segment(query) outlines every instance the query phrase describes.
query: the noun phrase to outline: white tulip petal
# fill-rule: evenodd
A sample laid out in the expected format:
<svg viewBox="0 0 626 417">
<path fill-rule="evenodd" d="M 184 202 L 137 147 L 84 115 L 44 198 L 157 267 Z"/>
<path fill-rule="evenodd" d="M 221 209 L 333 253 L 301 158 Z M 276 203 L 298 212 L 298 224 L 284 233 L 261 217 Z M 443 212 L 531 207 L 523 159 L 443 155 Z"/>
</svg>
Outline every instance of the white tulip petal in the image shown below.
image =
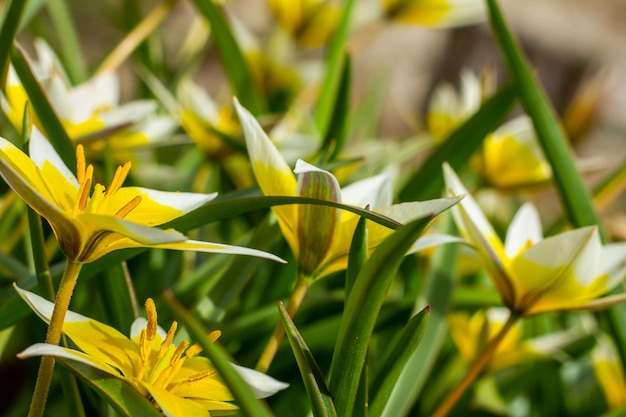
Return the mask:
<svg viewBox="0 0 626 417">
<path fill-rule="evenodd" d="M 421 237 L 415 242 L 413 244 L 407 253 L 408 254 L 415 253 L 427 249 L 450 243 L 466 243 L 466 240 L 460 237 L 442 234 L 428 234 Z"/>
<path fill-rule="evenodd" d="M 343 203 L 364 207 L 369 205 L 371 209 L 390 206 L 393 202 L 392 174 L 389 171 L 384 173 L 357 181 L 347 186 L 342 189 Z"/>
<path fill-rule="evenodd" d="M 600 258 L 598 275 L 608 275 L 609 279 L 607 287 L 612 288 L 616 286 L 619 282 L 623 281 L 626 274 L 626 243 L 617 243 L 613 244 L 608 244 L 603 246 Z"/>
<path fill-rule="evenodd" d="M 270 396 L 279 391 L 286 389 L 289 385 L 288 383 L 282 382 L 275 379 L 270 376 L 252 369 L 233 364 L 232 365 L 237 372 L 252 389 L 257 398 L 265 398 Z"/>
<path fill-rule="evenodd" d="M 54 307 L 54 303 L 53 303 L 38 295 L 26 290 L 19 288 L 14 282 L 13 286 L 18 294 L 41 319 L 48 323 L 53 313 Z M 81 322 L 90 320 L 89 318 L 68 310 L 65 316 L 64 322 L 68 323 L 75 322 Z"/>
<path fill-rule="evenodd" d="M 146 328 L 148 323 L 147 319 L 143 317 L 139 317 L 134 320 L 132 324 L 131 323 L 130 338 L 133 339 L 139 336 L 142 330 Z M 157 332 L 164 341 L 168 333 L 161 327 L 161 326 L 157 324 Z"/>
<path fill-rule="evenodd" d="M 103 362 L 91 356 L 75 350 L 45 343 L 38 343 L 30 346 L 17 355 L 21 359 L 40 356 L 53 356 L 57 358 L 67 359 L 79 362 L 101 370 L 115 377 L 122 377 L 114 368 Z"/>
<path fill-rule="evenodd" d="M 127 190 L 137 190 L 138 194 L 146 194 L 149 198 L 162 205 L 170 207 L 181 211 L 181 215 L 200 207 L 212 200 L 218 195 L 218 193 L 204 194 L 200 193 L 180 192 L 170 192 L 162 191 L 140 187 L 123 187 Z"/>
<path fill-rule="evenodd" d="M 264 258 L 276 261 L 282 263 L 286 263 L 286 261 L 279 257 L 270 253 L 250 248 L 216 243 L 192 240 L 183 241 L 159 244 L 151 244 L 150 247 L 175 250 L 192 250 L 198 252 L 229 254 L 235 254 L 252 256 Z"/>
<path fill-rule="evenodd" d="M 539 215 L 535 207 L 530 203 L 526 203 L 516 213 L 507 231 L 505 242 L 505 253 L 511 258 L 518 254 L 529 242 L 535 244 L 542 240 L 543 236 Z"/>
<path fill-rule="evenodd" d="M 30 157 L 37 166 L 41 169 L 46 161 L 51 164 L 67 179 L 67 181 L 78 189 L 78 182 L 76 178 L 73 174 L 67 167 L 58 154 L 52 145 L 34 125 L 33 125 L 30 137 L 29 150 Z"/>
</svg>

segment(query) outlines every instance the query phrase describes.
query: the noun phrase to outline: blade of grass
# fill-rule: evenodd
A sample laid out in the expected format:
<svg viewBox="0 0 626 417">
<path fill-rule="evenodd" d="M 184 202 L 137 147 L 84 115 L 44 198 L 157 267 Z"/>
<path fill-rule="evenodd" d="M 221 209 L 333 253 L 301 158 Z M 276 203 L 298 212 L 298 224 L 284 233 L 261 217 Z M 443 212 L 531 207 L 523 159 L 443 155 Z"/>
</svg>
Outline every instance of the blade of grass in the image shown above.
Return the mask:
<svg viewBox="0 0 626 417">
<path fill-rule="evenodd" d="M 576 167 L 563 130 L 552 107 L 530 68 L 517 43 L 510 32 L 498 6 L 496 0 L 487 0 L 491 25 L 495 36 L 508 67 L 510 74 L 514 81 L 522 105 L 531 119 L 544 153 L 552 168 L 554 180 L 564 207 L 573 226 L 578 227 L 597 225 L 602 238 L 606 241 L 606 235 L 601 225 L 599 217 L 595 211 L 589 194 Z"/>
<path fill-rule="evenodd" d="M 1 21 L 0 28 L 0 89 L 4 90 L 7 75 L 10 52 L 12 48 L 14 39 L 17 33 L 22 16 L 24 12 L 27 0 L 11 0 Z"/>
<path fill-rule="evenodd" d="M 397 271 L 406 252 L 417 238 L 430 219 L 422 218 L 411 222 L 397 230 L 375 249 L 359 274 L 348 298 L 345 307 L 339 335 L 335 347 L 330 370 L 330 381 L 329 385 L 339 415 L 351 415 L 372 332 L 379 312 L 391 282 Z"/>
<path fill-rule="evenodd" d="M 341 80 L 345 70 L 346 61 L 345 46 L 354 0 L 346 0 L 344 4 L 339 24 L 331 40 L 326 58 L 327 64 L 324 77 L 315 109 L 315 118 L 321 137 L 325 138 L 327 136 L 333 113 L 338 102 L 338 96 L 341 86 Z"/>
<path fill-rule="evenodd" d="M 343 67 L 338 90 L 332 113 L 331 119 L 324 140 L 323 148 L 328 152 L 327 157 L 329 161 L 335 160 L 344 147 L 345 143 L 348 125 L 350 106 L 351 62 L 350 57 L 346 54 Z"/>
<path fill-rule="evenodd" d="M 428 319 L 430 308 L 427 306 L 417 314 L 413 316 L 402 330 L 391 342 L 385 353 L 377 374 L 373 379 L 371 387 L 371 398 L 369 413 L 376 416 L 381 415 L 396 383 L 407 363 L 418 347 L 423 337 Z"/>
<path fill-rule="evenodd" d="M 163 296 L 169 308 L 178 321 L 186 327 L 192 337 L 202 348 L 204 353 L 214 365 L 220 376 L 232 394 L 244 415 L 251 417 L 270 417 L 272 414 L 264 403 L 255 397 L 252 390 L 235 370 L 229 361 L 226 352 L 206 336 L 208 333 L 203 327 L 201 323 L 175 299 L 171 292 L 165 291 Z"/>
<path fill-rule="evenodd" d="M 430 305 L 430 311 L 429 322 L 422 341 L 407 363 L 399 378 L 385 407 L 381 416 L 386 417 L 395 417 L 408 415 L 430 373 L 447 334 L 447 328 L 445 317 L 448 311 L 452 296 L 457 252 L 457 245 L 448 244 L 437 248 L 433 256 L 429 275 L 427 279 L 426 300 L 417 300 L 416 307 L 426 304 Z M 454 224 L 451 216 L 445 213 L 442 226 L 443 233 L 454 234 Z"/>
<path fill-rule="evenodd" d="M 44 92 L 34 76 L 19 46 L 15 46 L 11 52 L 11 61 L 19 78 L 42 125 L 48 139 L 64 162 L 71 171 L 74 171 L 76 166 L 76 158 L 74 148 L 70 139 L 57 116 L 51 106 Z"/>
<path fill-rule="evenodd" d="M 60 52 L 63 59 L 64 68 L 66 69 L 69 77 L 75 85 L 85 81 L 88 77 L 87 70 L 74 24 L 71 17 L 65 0 L 48 0 L 46 4 L 55 28 L 55 33 L 60 40 L 61 44 Z"/>
<path fill-rule="evenodd" d="M 399 195 L 401 201 L 419 201 L 440 196 L 443 189 L 444 184 L 441 166 L 446 161 L 457 170 L 463 166 L 489 133 L 498 127 L 510 111 L 516 98 L 514 86 L 507 85 L 486 101 L 476 113 L 452 132 L 448 138 L 438 146 L 406 183 Z"/>
<path fill-rule="evenodd" d="M 332 398 L 324 381 L 324 377 L 305 341 L 302 337 L 289 315 L 283 303 L 279 301 L 279 312 L 282 319 L 286 334 L 293 351 L 299 369 L 312 407 L 312 412 L 315 417 L 332 417 L 337 415 Z"/>
<path fill-rule="evenodd" d="M 345 294 L 346 300 L 349 295 L 359 274 L 363 267 L 367 259 L 367 226 L 365 218 L 361 217 L 358 222 L 354 232 L 349 251 L 347 268 L 346 273 Z"/>
<path fill-rule="evenodd" d="M 226 18 L 220 6 L 216 4 L 211 0 L 192 0 L 196 7 L 211 25 L 212 35 L 217 53 L 221 61 L 234 93 L 238 98 L 242 105 L 248 109 L 254 116 L 263 113 L 265 107 L 265 103 L 256 86 L 250 70 L 245 60 L 242 52 L 230 28 Z"/>
</svg>

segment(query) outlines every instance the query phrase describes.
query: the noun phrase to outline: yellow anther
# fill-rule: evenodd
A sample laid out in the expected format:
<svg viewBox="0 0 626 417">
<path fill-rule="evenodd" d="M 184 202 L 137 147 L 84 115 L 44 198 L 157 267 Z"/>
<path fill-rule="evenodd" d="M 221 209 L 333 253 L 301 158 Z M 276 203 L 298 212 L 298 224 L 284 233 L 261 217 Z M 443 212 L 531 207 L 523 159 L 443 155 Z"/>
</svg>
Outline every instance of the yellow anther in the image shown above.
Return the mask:
<svg viewBox="0 0 626 417">
<path fill-rule="evenodd" d="M 180 383 L 189 383 L 193 382 L 209 377 L 216 375 L 217 372 L 214 370 L 205 370 L 207 371 L 200 372 L 191 376 Z"/>
<path fill-rule="evenodd" d="M 126 216 L 140 204 L 142 200 L 142 196 L 135 196 L 135 197 L 115 213 L 115 217 L 122 218 Z"/>
<path fill-rule="evenodd" d="M 86 161 L 84 151 L 84 147 L 79 144 L 76 149 L 77 167 L 77 179 L 79 184 L 83 183 L 85 179 Z"/>
<path fill-rule="evenodd" d="M 532 240 L 528 239 L 525 243 L 524 248 L 525 250 L 530 248 L 534 245 L 533 244 Z"/>
<path fill-rule="evenodd" d="M 185 353 L 186 357 L 189 358 L 193 357 L 200 353 L 203 350 L 202 347 L 198 344 L 197 343 L 189 347 Z"/>
<path fill-rule="evenodd" d="M 162 343 L 159 352 L 157 356 L 157 361 L 161 360 L 165 354 L 168 350 L 169 347 L 172 343 L 177 327 L 177 323 L 178 322 L 174 321 L 169 329 L 165 339 Z"/>
<path fill-rule="evenodd" d="M 77 207 L 78 211 L 84 211 L 89 198 L 89 194 L 91 187 L 91 178 L 87 176 L 87 180 L 81 183 L 78 192 Z M 92 168 L 91 164 L 89 167 Z"/>
<path fill-rule="evenodd" d="M 170 361 L 170 365 L 173 366 L 178 362 L 183 352 L 188 348 L 189 344 L 188 340 L 183 340 L 177 347 Z"/>
<path fill-rule="evenodd" d="M 217 330 L 210 332 L 208 336 L 211 341 L 215 342 L 221 335 L 221 331 Z"/>
<path fill-rule="evenodd" d="M 124 182 L 130 170 L 131 166 L 131 162 L 126 162 L 122 167 L 118 166 L 111 182 L 107 191 L 107 195 L 112 195 L 116 193 L 120 189 Z"/>
<path fill-rule="evenodd" d="M 148 341 L 151 341 L 154 337 L 157 331 L 157 314 L 155 304 L 152 298 L 148 298 L 145 303 L 145 307 L 148 318 L 148 322 L 146 326 L 146 336 Z"/>
</svg>

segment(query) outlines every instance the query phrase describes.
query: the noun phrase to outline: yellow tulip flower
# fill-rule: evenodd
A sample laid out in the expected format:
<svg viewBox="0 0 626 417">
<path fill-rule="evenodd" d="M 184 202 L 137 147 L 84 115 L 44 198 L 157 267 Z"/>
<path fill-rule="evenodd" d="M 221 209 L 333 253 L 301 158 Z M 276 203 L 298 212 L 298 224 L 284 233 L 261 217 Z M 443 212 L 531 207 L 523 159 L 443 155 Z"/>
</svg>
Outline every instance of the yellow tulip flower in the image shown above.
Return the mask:
<svg viewBox="0 0 626 417">
<path fill-rule="evenodd" d="M 477 251 L 482 264 L 500 294 L 504 304 L 517 316 L 526 316 L 548 311 L 594 309 L 604 308 L 626 300 L 626 294 L 596 299 L 609 291 L 621 282 L 626 272 L 626 243 L 602 245 L 596 227 L 592 226 L 576 229 L 543 239 L 540 221 L 536 209 L 529 203 L 522 206 L 513 219 L 507 233 L 505 242 L 502 242 L 478 206 L 449 165 L 444 164 L 444 173 L 446 186 L 450 195 L 465 196 L 452 210 L 457 225 L 466 239 Z"/>
<path fill-rule="evenodd" d="M 138 318 L 132 324 L 129 338 L 110 326 L 68 310 L 63 325 L 63 332 L 78 349 L 73 349 L 42 343 L 32 345 L 17 355 L 21 358 L 45 355 L 86 364 L 124 381 L 142 395 L 150 399 L 165 415 L 174 417 L 209 416 L 211 411 L 237 409 L 232 396 L 209 360 L 198 355 L 202 349 L 197 345 L 190 346 L 188 341 L 184 340 L 177 345 L 172 344 L 178 324 L 174 321 L 167 333 L 157 323 L 157 311 L 151 298 L 145 304 L 148 319 Z M 285 388 L 289 385 L 264 374 L 247 368 L 233 365 L 242 377 L 251 387 L 258 398 L 265 398 Z M 19 294 L 43 321 L 49 322 L 55 305 L 37 295 L 15 287 Z M 209 335 L 214 339 L 220 336 L 218 331 Z"/>
</svg>

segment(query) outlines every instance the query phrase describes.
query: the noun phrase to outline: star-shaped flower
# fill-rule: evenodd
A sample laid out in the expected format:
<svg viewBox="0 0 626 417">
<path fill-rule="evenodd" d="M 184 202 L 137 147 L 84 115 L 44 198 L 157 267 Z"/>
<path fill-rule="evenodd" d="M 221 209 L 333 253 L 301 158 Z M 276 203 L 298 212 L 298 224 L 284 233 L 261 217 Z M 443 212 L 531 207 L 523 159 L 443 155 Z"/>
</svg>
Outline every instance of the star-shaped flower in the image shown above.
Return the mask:
<svg viewBox="0 0 626 417">
<path fill-rule="evenodd" d="M 232 396 L 209 360 L 199 355 L 201 348 L 197 345 L 190 346 L 188 341 L 184 340 L 177 345 L 172 343 L 178 325 L 174 321 L 167 333 L 157 325 L 157 314 L 153 299 L 148 299 L 145 304 L 148 319 L 138 318 L 132 323 L 130 339 L 110 326 L 68 310 L 63 326 L 63 332 L 76 346 L 78 350 L 42 343 L 32 345 L 19 354 L 20 358 L 48 355 L 63 359 L 84 363 L 123 380 L 144 396 L 150 398 L 165 415 L 172 417 L 209 416 L 209 411 L 237 409 Z M 276 380 L 262 373 L 239 366 L 233 365 L 259 398 L 265 398 L 285 388 L 289 385 Z M 55 305 L 37 295 L 15 287 L 19 294 L 44 321 L 49 322 Z M 209 336 L 215 339 L 219 336 L 219 332 L 214 332 Z"/>
<path fill-rule="evenodd" d="M 215 195 L 175 192 L 165 192 L 138 187 L 121 187 L 130 169 L 130 162 L 118 168 L 108 188 L 94 181 L 93 166 L 86 163 L 82 145 L 77 146 L 77 177 L 69 170 L 51 145 L 37 129 L 33 128 L 29 144 L 30 158 L 5 138 L 0 138 L 0 174 L 14 191 L 30 206 L 50 223 L 61 248 L 70 261 L 82 263 L 91 262 L 114 250 L 136 247 L 152 247 L 157 248 L 243 254 L 265 257 L 277 260 L 275 256 L 256 250 L 213 243 L 190 240 L 176 230 L 163 230 L 156 227 L 182 215 L 210 201 Z"/>
<path fill-rule="evenodd" d="M 596 299 L 611 290 L 623 279 L 626 272 L 626 243 L 602 245 L 596 226 L 592 226 L 576 229 L 543 239 L 540 221 L 536 209 L 530 203 L 522 206 L 510 224 L 504 244 L 500 239 L 478 206 L 449 165 L 444 164 L 444 173 L 447 189 L 451 195 L 466 195 L 459 204 L 451 209 L 456 223 L 463 235 L 476 249 L 482 264 L 498 291 L 504 303 L 513 313 L 526 316 L 548 311 L 604 308 L 626 300 L 626 294 Z"/>
</svg>

